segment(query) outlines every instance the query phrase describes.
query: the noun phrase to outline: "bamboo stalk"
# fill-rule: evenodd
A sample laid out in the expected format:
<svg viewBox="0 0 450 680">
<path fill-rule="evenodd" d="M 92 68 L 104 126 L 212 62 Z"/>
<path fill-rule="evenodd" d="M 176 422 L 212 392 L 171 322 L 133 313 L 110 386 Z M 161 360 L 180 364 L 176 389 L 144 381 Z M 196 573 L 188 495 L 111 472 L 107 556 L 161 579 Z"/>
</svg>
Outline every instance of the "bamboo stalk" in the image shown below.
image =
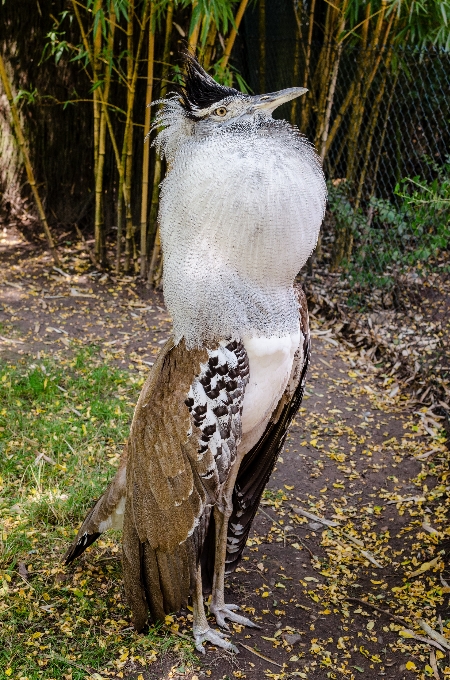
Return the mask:
<svg viewBox="0 0 450 680">
<path fill-rule="evenodd" d="M 357 83 L 356 78 L 351 84 L 343 101 L 334 121 L 330 131 L 328 135 L 325 152 L 326 156 L 332 144 L 339 129 L 343 119 L 349 107 L 352 102 Z"/>
<path fill-rule="evenodd" d="M 258 34 L 259 46 L 259 66 L 258 70 L 259 76 L 259 87 L 260 93 L 264 93 L 266 90 L 266 9 L 265 0 L 259 0 Z"/>
<path fill-rule="evenodd" d="M 393 81 L 386 109 L 384 120 L 383 128 L 379 139 L 378 150 L 374 167 L 372 178 L 370 193 L 370 198 L 373 196 L 376 184 L 376 180 L 378 172 L 386 133 L 388 124 L 390 111 L 399 75 L 400 71 L 398 68 Z"/>
<path fill-rule="evenodd" d="M 98 156 L 96 173 L 95 196 L 95 252 L 100 261 L 102 267 L 106 265 L 106 246 L 104 230 L 103 213 L 103 189 L 104 167 L 106 144 L 106 119 L 102 105 L 102 101 L 99 96 L 98 101 L 100 109 L 100 125 L 98 137 Z M 113 1 L 110 1 L 110 16 L 108 42 L 107 44 L 109 61 L 106 67 L 103 96 L 106 102 L 108 102 L 111 79 L 111 63 L 113 52 L 115 27 L 116 21 Z"/>
<path fill-rule="evenodd" d="M 214 49 L 215 42 L 217 34 L 217 27 L 215 22 L 212 17 L 211 20 L 205 45 L 203 61 L 203 67 L 206 71 L 209 69 L 211 62 Z"/>
<path fill-rule="evenodd" d="M 141 210 L 140 233 L 140 273 L 142 278 L 145 278 L 147 269 L 147 223 L 148 201 L 149 178 L 150 142 L 147 138 L 147 142 L 144 144 L 143 155 L 142 186 Z M 151 115 L 151 105 L 153 94 L 154 55 L 155 41 L 155 27 L 154 23 L 155 15 L 155 9 L 153 0 L 152 0 L 150 12 L 148 48 L 147 71 L 146 105 L 144 127 L 144 136 L 147 136 L 150 131 Z"/>
<path fill-rule="evenodd" d="M 357 74 L 350 87 L 343 101 L 329 133 L 326 146 L 325 155 L 327 155 L 330 148 L 341 125 L 343 119 L 347 111 L 353 100 L 357 84 L 360 80 L 359 71 Z M 369 90 L 377 72 L 393 26 L 395 12 L 392 12 L 389 22 L 384 35 L 383 41 L 377 55 L 366 81 L 366 86 Z"/>
<path fill-rule="evenodd" d="M 132 220 L 131 199 L 132 166 L 133 152 L 133 110 L 135 97 L 139 63 L 148 17 L 150 0 L 144 0 L 138 43 L 135 56 L 133 58 L 133 31 L 129 28 L 127 32 L 128 55 L 127 72 L 128 89 L 127 106 L 127 113 L 122 154 L 122 158 L 125 165 L 124 190 L 124 197 L 127 196 L 125 201 L 126 217 L 126 248 L 125 271 L 128 271 L 131 257 L 133 257 L 134 266 L 137 274 L 137 259 L 136 244 L 134 238 L 134 228 Z M 134 0 L 129 0 L 129 8 L 134 9 Z"/>
<path fill-rule="evenodd" d="M 369 23 L 371 15 L 371 2 L 368 2 L 366 9 L 366 15 L 364 23 L 362 25 L 362 32 L 361 41 L 362 43 L 357 73 L 356 75 L 358 82 L 353 102 L 353 106 L 347 138 L 347 159 L 346 178 L 350 183 L 353 181 L 355 168 L 357 142 L 358 142 L 361 123 L 364 112 L 363 86 L 364 74 L 368 65 L 369 54 L 370 50 L 366 50 L 368 38 L 369 27 Z"/>
<path fill-rule="evenodd" d="M 221 66 L 224 70 L 227 66 L 237 35 L 243 16 L 249 0 L 241 0 L 238 10 L 236 14 L 234 24 L 236 25 L 231 28 L 230 33 L 227 40 L 225 44 L 225 48 L 221 62 Z"/>
<path fill-rule="evenodd" d="M 323 163 L 325 157 L 327 140 L 332 108 L 334 99 L 341 54 L 342 52 L 342 41 L 338 46 L 336 55 L 334 60 L 327 102 L 327 106 L 323 123 L 321 137 L 321 142 L 319 154 Z"/>
<path fill-rule="evenodd" d="M 294 85 L 297 83 L 300 69 L 300 40 L 297 36 L 295 43 L 294 59 L 293 80 Z M 291 108 L 291 124 L 296 126 L 297 120 L 298 98 L 296 98 L 292 101 Z"/>
<path fill-rule="evenodd" d="M 102 110 L 105 118 L 114 152 L 119 176 L 119 196 L 124 197 L 127 201 L 127 195 L 125 190 L 123 190 L 123 184 L 124 170 L 111 122 L 106 102 L 102 94 L 101 85 L 94 90 L 97 92 L 102 105 Z M 72 5 L 81 33 L 83 45 L 88 56 L 91 66 L 93 74 L 93 81 L 95 85 L 98 83 L 96 72 L 93 66 L 93 57 L 81 17 L 79 11 L 77 0 L 72 0 Z M 119 210 L 118 212 L 118 221 L 117 258 L 116 271 L 119 272 L 121 234 L 119 218 Z"/>
<path fill-rule="evenodd" d="M 326 102 L 326 107 L 323 122 L 321 126 L 321 133 L 319 153 L 323 163 L 325 158 L 326 146 L 331 116 L 332 109 L 336 87 L 341 55 L 343 46 L 342 35 L 345 25 L 348 0 L 343 0 L 343 4 L 341 10 L 341 18 L 336 29 L 335 39 L 337 46 L 334 51 L 333 63 Z"/>
<path fill-rule="evenodd" d="M 26 146 L 26 144 L 20 122 L 19 114 L 13 97 L 9 80 L 1 52 L 0 55 L 0 78 L 7 98 L 9 103 L 12 117 L 13 127 L 22 155 L 29 183 L 33 193 L 40 219 L 54 260 L 57 265 L 61 264 L 49 227 L 37 187 L 32 167 Z"/>
<path fill-rule="evenodd" d="M 124 183 L 127 188 L 131 188 L 131 184 L 133 127 L 130 123 L 132 116 L 133 102 L 131 100 L 131 82 L 133 78 L 134 63 L 133 56 L 133 40 L 134 0 L 128 0 L 127 47 L 127 113 L 122 152 L 122 159 L 125 169 Z M 131 205 L 130 196 L 128 196 L 128 200 L 125 204 L 126 224 L 125 247 L 125 259 L 124 270 L 127 274 L 130 264 L 130 248 L 133 228 L 131 214 Z"/>
<path fill-rule="evenodd" d="M 310 78 L 310 65 L 311 57 L 312 39 L 314 23 L 315 0 L 311 0 L 311 4 L 310 8 L 309 17 L 308 34 L 305 61 L 305 69 L 303 83 L 303 87 L 307 88 L 309 86 Z M 302 102 L 301 129 L 305 134 L 308 126 L 311 101 L 311 93 L 307 93 Z"/>
<path fill-rule="evenodd" d="M 103 164 L 101 168 L 101 175 L 99 179 L 100 151 L 100 145 L 101 105 L 96 87 L 93 92 L 94 135 L 94 167 L 95 189 L 95 207 L 94 230 L 95 245 L 94 249 L 97 259 L 102 260 L 103 222 L 102 213 L 102 188 Z M 95 18 L 97 14 L 102 8 L 102 0 L 96 0 L 93 9 L 94 30 L 93 41 L 93 70 L 95 75 L 94 80 L 99 80 L 101 66 L 99 59 L 102 47 L 102 37 L 101 22 L 99 21 L 95 30 Z M 104 156 L 104 147 L 103 149 L 103 158 Z M 98 191 L 97 186 L 101 189 Z"/>
<path fill-rule="evenodd" d="M 201 15 L 193 27 L 189 35 L 188 44 L 188 50 L 191 54 L 195 56 L 197 48 L 199 37 L 201 25 Z M 197 6 L 197 1 L 193 0 L 192 5 L 192 14 Z"/>
<path fill-rule="evenodd" d="M 369 160 L 372 148 L 372 144 L 376 126 L 380 111 L 380 107 L 384 94 L 392 55 L 392 51 L 391 51 L 386 62 L 384 76 L 381 84 L 372 105 L 371 117 L 369 122 L 362 167 L 359 175 L 355 201 L 355 209 L 358 209 L 361 201 L 362 193 L 367 173 Z"/>
<path fill-rule="evenodd" d="M 100 114 L 100 108 L 96 88 L 93 92 L 94 131 L 94 172 L 96 177 L 97 171 L 99 140 Z M 94 35 L 93 44 L 93 69 L 95 73 L 95 81 L 98 80 L 100 68 L 99 59 L 99 55 L 101 51 L 102 41 L 101 24 L 99 21 L 97 25 L 97 30 Z M 102 0 L 96 0 L 92 13 L 94 20 L 97 13 L 101 8 Z"/>
<path fill-rule="evenodd" d="M 294 59 L 293 78 L 293 85 L 297 85 L 299 77 L 300 67 L 300 47 L 302 39 L 302 33 L 301 20 L 299 15 L 302 5 L 299 3 L 297 8 L 294 1 L 294 6 L 293 8 L 296 20 L 298 32 L 295 41 Z M 292 101 L 291 108 L 291 124 L 296 125 L 297 121 L 298 99 L 297 97 Z"/>
<path fill-rule="evenodd" d="M 155 232 L 155 238 L 148 273 L 148 281 L 154 284 L 154 277 L 160 253 L 161 246 L 160 241 L 159 228 L 157 225 L 157 220 L 159 200 L 159 185 L 161 181 L 162 169 L 162 165 L 161 158 L 157 154 L 155 162 L 151 203 L 150 210 L 149 227 L 152 236 Z M 164 99 L 167 89 L 167 84 L 169 71 L 170 53 L 170 43 L 172 34 L 174 1 L 170 0 L 167 7 L 163 60 L 161 76 L 160 98 Z"/>
<path fill-rule="evenodd" d="M 317 106 L 316 104 L 317 120 L 314 145 L 317 147 L 320 142 L 322 134 L 326 110 L 329 87 L 333 61 L 334 51 L 333 34 L 334 36 L 334 25 L 337 14 L 338 8 L 333 4 L 328 3 L 326 10 L 323 41 L 315 71 L 314 76 L 311 80 L 312 89 L 316 94 Z"/>
</svg>

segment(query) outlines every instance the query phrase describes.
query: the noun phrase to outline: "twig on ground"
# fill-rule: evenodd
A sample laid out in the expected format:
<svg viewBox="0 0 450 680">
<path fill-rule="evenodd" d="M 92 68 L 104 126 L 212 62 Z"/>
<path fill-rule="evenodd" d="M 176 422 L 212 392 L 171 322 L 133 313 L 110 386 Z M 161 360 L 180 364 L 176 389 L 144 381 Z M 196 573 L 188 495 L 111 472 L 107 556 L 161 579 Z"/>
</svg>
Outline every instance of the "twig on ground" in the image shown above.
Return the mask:
<svg viewBox="0 0 450 680">
<path fill-rule="evenodd" d="M 386 610 L 382 609 L 376 605 L 373 604 L 367 601 L 363 600 L 359 598 L 349 596 L 344 598 L 347 601 L 353 602 L 370 607 L 378 612 L 387 616 L 398 623 L 403 626 L 407 625 L 406 621 L 402 618 L 397 616 Z"/>
<path fill-rule="evenodd" d="M 448 650 L 450 650 L 450 644 L 448 640 L 442 635 L 433 629 L 423 620 L 419 619 L 418 622 L 420 626 L 429 636 L 443 647 Z"/>
<path fill-rule="evenodd" d="M 440 677 L 438 669 L 436 660 L 436 656 L 434 650 L 430 650 L 430 665 L 433 671 L 434 676 L 436 680 L 440 680 Z"/>
<path fill-rule="evenodd" d="M 337 522 L 326 519 L 313 514 L 297 506 L 290 506 L 295 514 L 300 515 L 312 520 L 320 523 L 331 528 L 337 528 L 342 526 Z M 364 549 L 364 544 L 360 541 L 349 534 L 343 532 L 343 536 L 354 544 L 366 559 L 367 559 L 378 568 L 384 568 L 373 556 L 371 552 Z"/>
<path fill-rule="evenodd" d="M 331 527 L 337 527 L 341 525 L 337 522 L 333 521 L 320 517 L 301 508 L 300 507 L 291 505 L 293 512 L 298 515 L 303 516 L 313 521 L 316 521 L 326 526 Z"/>
<path fill-rule="evenodd" d="M 418 635 L 404 626 L 408 625 L 404 619 L 395 615 L 390 612 L 362 599 L 353 597 L 345 597 L 345 601 L 355 602 L 363 606 L 367 606 L 384 615 L 390 618 L 397 623 L 405 627 L 403 632 L 406 633 L 408 638 L 413 638 L 419 641 L 432 646 L 437 647 L 440 651 L 444 652 L 443 644 L 436 640 L 436 636 L 442 637 L 422 621 L 418 622 L 422 629 L 435 639 L 426 638 Z M 450 649 L 450 646 L 444 637 L 446 649 Z M 434 635 L 433 637 L 429 631 L 433 631 Z M 424 625 L 428 627 L 426 631 Z"/>
<path fill-rule="evenodd" d="M 241 642 L 238 642 L 238 644 L 255 655 L 264 660 L 268 662 L 281 668 L 283 668 L 283 666 L 257 651 L 253 648 Z"/>
<path fill-rule="evenodd" d="M 266 512 L 260 507 L 259 510 L 264 515 L 281 529 L 283 530 L 285 536 L 286 538 L 286 528 L 288 528 L 280 524 L 274 519 Z M 306 549 L 309 554 L 311 558 L 316 558 L 316 556 L 304 542 L 295 534 L 289 534 L 294 537 L 295 537 L 302 546 Z"/>
</svg>

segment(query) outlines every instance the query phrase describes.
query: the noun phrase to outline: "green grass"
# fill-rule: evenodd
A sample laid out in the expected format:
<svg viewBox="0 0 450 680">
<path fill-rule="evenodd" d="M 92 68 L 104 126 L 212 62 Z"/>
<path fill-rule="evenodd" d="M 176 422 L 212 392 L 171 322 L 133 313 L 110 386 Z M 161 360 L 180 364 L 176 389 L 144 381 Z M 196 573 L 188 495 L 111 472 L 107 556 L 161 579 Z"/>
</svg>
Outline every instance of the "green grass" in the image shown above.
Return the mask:
<svg viewBox="0 0 450 680">
<path fill-rule="evenodd" d="M 180 659 L 191 659 L 191 645 L 167 631 L 153 627 L 147 636 L 137 636 L 130 628 L 129 611 L 123 594 L 120 558 L 120 536 L 105 534 L 80 562 L 69 568 L 62 567 L 61 559 L 86 511 L 100 494 L 115 471 L 143 379 L 107 364 L 94 346 L 67 358 L 20 359 L 14 364 L 0 364 L 0 678 L 29 679 L 73 678 L 106 677 L 108 671 L 128 675 L 127 668 L 144 668 L 169 649 L 174 649 Z M 29 577 L 20 576 L 25 566 Z"/>
</svg>

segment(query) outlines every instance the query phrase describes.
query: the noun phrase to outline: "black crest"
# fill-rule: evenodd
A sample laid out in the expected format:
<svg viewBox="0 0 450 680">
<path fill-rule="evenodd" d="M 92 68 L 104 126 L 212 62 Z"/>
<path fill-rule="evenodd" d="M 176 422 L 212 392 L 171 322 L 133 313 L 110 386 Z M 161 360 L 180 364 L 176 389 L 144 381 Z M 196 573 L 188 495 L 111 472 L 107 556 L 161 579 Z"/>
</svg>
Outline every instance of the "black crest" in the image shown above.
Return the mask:
<svg viewBox="0 0 450 680">
<path fill-rule="evenodd" d="M 179 89 L 180 94 L 184 108 L 189 112 L 198 109 L 207 108 L 213 104 L 222 100 L 227 97 L 231 96 L 242 95 L 239 91 L 233 88 L 223 86 L 218 83 L 204 70 L 195 57 L 191 54 L 186 52 L 183 56 L 185 61 L 186 73 L 184 83 Z"/>
</svg>

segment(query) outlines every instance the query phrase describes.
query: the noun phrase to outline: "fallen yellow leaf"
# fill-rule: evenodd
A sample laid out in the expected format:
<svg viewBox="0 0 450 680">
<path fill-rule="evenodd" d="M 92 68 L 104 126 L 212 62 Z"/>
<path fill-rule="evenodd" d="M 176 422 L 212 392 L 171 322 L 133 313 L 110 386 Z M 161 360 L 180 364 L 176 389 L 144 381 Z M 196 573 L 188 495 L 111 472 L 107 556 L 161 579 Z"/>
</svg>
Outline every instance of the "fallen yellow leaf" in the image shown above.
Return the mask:
<svg viewBox="0 0 450 680">
<path fill-rule="evenodd" d="M 417 570 L 410 574 L 410 577 L 413 577 L 425 572 L 431 569 L 436 566 L 440 563 L 442 559 L 441 555 L 438 555 L 437 557 L 432 560 L 428 562 L 423 563 Z"/>
</svg>

